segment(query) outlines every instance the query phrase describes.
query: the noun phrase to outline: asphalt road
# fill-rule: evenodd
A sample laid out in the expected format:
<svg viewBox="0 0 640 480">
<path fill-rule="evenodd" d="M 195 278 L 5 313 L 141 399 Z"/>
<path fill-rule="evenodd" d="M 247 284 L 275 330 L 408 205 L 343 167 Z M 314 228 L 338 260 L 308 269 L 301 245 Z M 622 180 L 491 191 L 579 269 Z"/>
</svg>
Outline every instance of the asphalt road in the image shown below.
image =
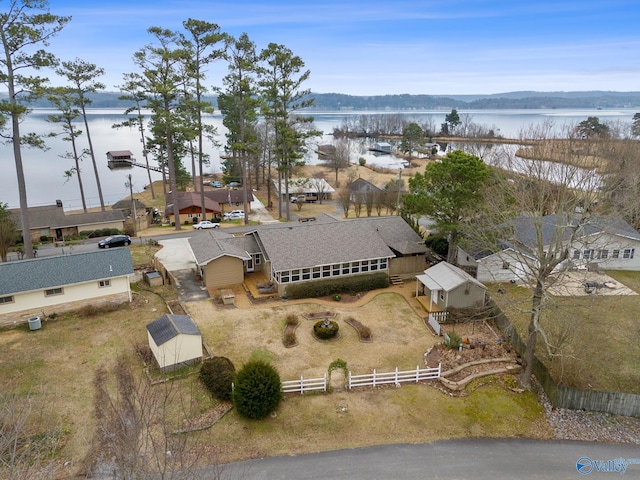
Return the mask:
<svg viewBox="0 0 640 480">
<path fill-rule="evenodd" d="M 413 445 L 406 444 L 387 445 L 285 457 L 273 457 L 236 463 L 223 466 L 222 479 L 263 480 L 325 480 L 329 479 L 370 480 L 378 479 L 417 480 L 431 479 L 490 480 L 535 479 L 558 480 L 583 478 L 590 479 L 619 478 L 640 479 L 640 464 L 634 464 L 633 459 L 640 463 L 640 446 L 587 442 L 561 441 L 542 441 L 523 439 L 462 439 Z M 211 475 L 213 470 L 203 471 L 203 478 L 218 478 Z M 622 473 L 621 468 L 626 460 L 631 462 Z"/>
</svg>

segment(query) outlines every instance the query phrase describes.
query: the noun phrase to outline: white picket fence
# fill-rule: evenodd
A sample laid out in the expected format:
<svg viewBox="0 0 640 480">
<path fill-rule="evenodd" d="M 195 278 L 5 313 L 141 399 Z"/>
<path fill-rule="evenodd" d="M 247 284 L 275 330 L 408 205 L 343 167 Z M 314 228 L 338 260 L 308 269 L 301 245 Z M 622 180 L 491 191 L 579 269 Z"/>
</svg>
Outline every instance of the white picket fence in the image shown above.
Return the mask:
<svg viewBox="0 0 640 480">
<path fill-rule="evenodd" d="M 386 384 L 393 384 L 398 385 L 401 383 L 411 382 L 416 383 L 421 381 L 440 378 L 441 372 L 441 363 L 437 367 L 420 369 L 418 365 L 415 370 L 399 371 L 397 367 L 393 372 L 378 372 L 374 369 L 372 374 L 353 375 L 349 371 L 348 382 L 348 388 L 351 389 L 355 387 L 370 386 L 374 386 Z"/>
<path fill-rule="evenodd" d="M 306 379 L 302 376 L 297 380 L 285 381 L 281 382 L 281 391 L 284 393 L 294 393 L 298 392 L 302 395 L 303 393 L 311 391 L 322 391 L 326 392 L 327 388 L 327 374 L 325 373 L 323 377 L 311 378 Z"/>
</svg>

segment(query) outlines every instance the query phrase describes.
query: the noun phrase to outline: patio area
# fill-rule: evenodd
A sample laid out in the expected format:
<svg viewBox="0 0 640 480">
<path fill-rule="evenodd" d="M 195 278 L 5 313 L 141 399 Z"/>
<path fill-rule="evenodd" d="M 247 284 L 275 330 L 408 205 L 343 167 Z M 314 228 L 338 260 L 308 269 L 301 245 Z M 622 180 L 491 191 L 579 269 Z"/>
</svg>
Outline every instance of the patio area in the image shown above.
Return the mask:
<svg viewBox="0 0 640 480">
<path fill-rule="evenodd" d="M 548 291 L 551 295 L 560 296 L 610 295 L 635 295 L 639 294 L 604 273 L 600 273 L 583 271 L 569 271 L 556 278 L 555 284 L 550 287 Z"/>
</svg>

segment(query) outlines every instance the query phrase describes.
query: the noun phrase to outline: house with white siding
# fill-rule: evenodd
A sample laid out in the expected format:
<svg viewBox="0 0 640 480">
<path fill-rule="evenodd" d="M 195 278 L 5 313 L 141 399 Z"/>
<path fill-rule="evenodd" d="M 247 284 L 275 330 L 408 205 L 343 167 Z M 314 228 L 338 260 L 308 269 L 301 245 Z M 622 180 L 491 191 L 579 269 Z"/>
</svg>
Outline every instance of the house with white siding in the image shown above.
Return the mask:
<svg viewBox="0 0 640 480">
<path fill-rule="evenodd" d="M 457 262 L 461 267 L 477 268 L 476 278 L 482 282 L 504 282 L 511 281 L 519 283 L 527 282 L 532 269 L 536 264 L 536 251 L 539 240 L 537 235 L 540 231 L 544 252 L 548 249 L 558 231 L 558 224 L 568 223 L 557 216 L 553 214 L 543 217 L 540 229 L 535 228 L 531 217 L 523 216 L 516 217 L 513 221 L 513 239 L 499 241 L 495 250 L 484 250 L 473 253 L 459 248 L 457 254 Z M 562 240 L 568 250 L 568 259 L 559 265 L 555 270 L 572 269 L 628 270 L 640 272 L 640 234 L 621 218 L 613 217 L 595 217 L 580 225 L 571 243 L 572 228 L 566 228 Z"/>
<path fill-rule="evenodd" d="M 0 324 L 8 325 L 27 322 L 31 316 L 74 310 L 87 305 L 99 306 L 106 304 L 130 302 L 132 298 L 130 287 L 130 277 L 134 274 L 130 251 L 126 248 L 116 248 L 83 253 L 45 257 L 4 263 L 0 263 Z"/>
</svg>

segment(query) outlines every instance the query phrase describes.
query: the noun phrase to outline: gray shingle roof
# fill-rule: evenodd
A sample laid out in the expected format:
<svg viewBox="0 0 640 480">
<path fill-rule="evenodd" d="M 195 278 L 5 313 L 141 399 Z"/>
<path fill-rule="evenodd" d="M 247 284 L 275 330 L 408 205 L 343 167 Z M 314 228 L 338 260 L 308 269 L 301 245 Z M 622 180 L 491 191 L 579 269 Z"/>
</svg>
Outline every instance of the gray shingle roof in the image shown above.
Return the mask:
<svg viewBox="0 0 640 480">
<path fill-rule="evenodd" d="M 165 314 L 147 325 L 147 329 L 157 346 L 161 345 L 181 334 L 190 335 L 201 335 L 197 326 L 190 316 L 186 315 Z"/>
<path fill-rule="evenodd" d="M 49 205 L 38 207 L 29 207 L 29 220 L 31 229 L 44 228 L 51 228 L 76 227 L 96 225 L 107 222 L 120 221 L 124 221 L 124 216 L 122 212 L 118 210 L 110 210 L 103 212 L 93 212 L 74 214 L 65 214 L 63 208 L 55 205 Z M 22 228 L 21 218 L 19 209 L 12 209 L 13 217 L 19 230 L 23 229 Z"/>
<path fill-rule="evenodd" d="M 260 251 L 255 240 L 251 235 L 239 237 L 235 237 L 227 233 L 211 230 L 200 232 L 189 238 L 189 243 L 195 258 L 198 265 L 204 265 L 224 255 L 235 257 L 245 260 L 251 259 L 249 253 L 259 253 Z"/>
<path fill-rule="evenodd" d="M 359 260 L 383 258 L 390 258 L 395 256 L 373 226 L 362 222 L 341 221 L 337 222 L 317 224 L 313 222 L 298 224 L 286 224 L 276 228 L 266 228 L 257 232 L 259 239 L 263 245 L 274 270 L 278 271 Z"/>
<path fill-rule="evenodd" d="M 640 241 L 640 234 L 621 218 L 613 217 L 593 217 L 583 224 L 582 231 L 578 233 L 578 238 L 591 235 L 597 235 L 602 233 L 606 233 L 625 237 Z M 534 226 L 534 218 L 527 216 L 520 216 L 513 219 L 516 238 L 521 244 L 531 249 L 537 248 L 537 241 L 536 230 Z M 567 225 L 575 225 L 578 221 L 578 216 L 567 220 L 567 217 L 553 214 L 542 217 L 541 221 L 543 246 L 547 246 L 551 243 L 553 235 L 559 233 L 558 226 Z M 562 231 L 564 235 L 563 241 L 568 241 L 572 233 L 572 228 L 567 228 Z"/>
<path fill-rule="evenodd" d="M 243 237 L 236 237 L 220 231 L 211 231 L 193 236 L 189 241 L 197 263 L 203 265 L 223 255 L 229 255 L 248 260 L 248 254 L 263 252 L 272 263 L 272 267 L 277 271 L 361 260 L 396 257 L 396 252 L 400 255 L 409 255 L 427 253 L 422 238 L 400 217 L 396 216 L 338 220 L 325 215 L 319 215 L 316 222 L 260 225 Z"/>
<path fill-rule="evenodd" d="M 133 274 L 133 267 L 130 251 L 126 248 L 117 248 L 92 252 L 37 258 L 28 260 L 0 263 L 0 295 L 7 295 L 36 290 L 46 289 L 96 280 L 106 279 Z"/>
</svg>

